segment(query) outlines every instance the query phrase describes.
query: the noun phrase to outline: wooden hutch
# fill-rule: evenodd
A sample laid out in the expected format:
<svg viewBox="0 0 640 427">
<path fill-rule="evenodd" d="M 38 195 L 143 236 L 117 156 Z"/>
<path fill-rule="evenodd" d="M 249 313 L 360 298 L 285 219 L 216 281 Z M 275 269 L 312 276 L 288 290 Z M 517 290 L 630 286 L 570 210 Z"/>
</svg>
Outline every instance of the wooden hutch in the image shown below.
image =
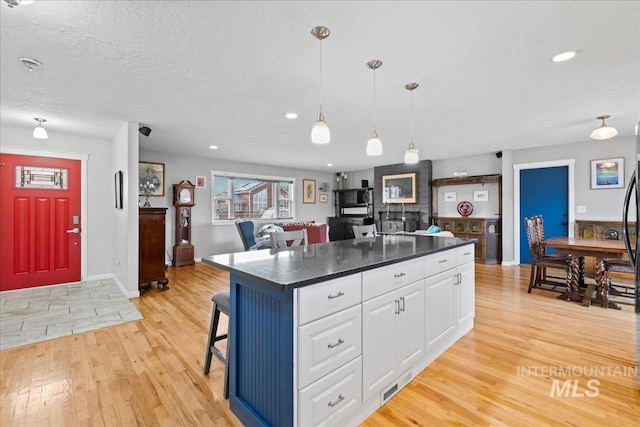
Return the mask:
<svg viewBox="0 0 640 427">
<path fill-rule="evenodd" d="M 486 264 L 499 264 L 502 260 L 502 237 L 501 233 L 502 217 L 502 175 L 481 175 L 479 176 L 471 176 L 436 179 L 432 180 L 432 190 L 433 222 L 443 230 L 450 231 L 457 237 L 464 239 L 474 238 L 479 240 L 475 246 L 475 259 Z M 497 210 L 492 217 L 484 217 L 471 215 L 466 217 L 453 215 L 441 216 L 438 206 L 439 200 L 439 188 L 453 186 L 452 191 L 458 186 L 466 185 L 473 189 L 476 185 L 478 190 L 484 190 L 488 184 L 497 185 Z"/>
</svg>

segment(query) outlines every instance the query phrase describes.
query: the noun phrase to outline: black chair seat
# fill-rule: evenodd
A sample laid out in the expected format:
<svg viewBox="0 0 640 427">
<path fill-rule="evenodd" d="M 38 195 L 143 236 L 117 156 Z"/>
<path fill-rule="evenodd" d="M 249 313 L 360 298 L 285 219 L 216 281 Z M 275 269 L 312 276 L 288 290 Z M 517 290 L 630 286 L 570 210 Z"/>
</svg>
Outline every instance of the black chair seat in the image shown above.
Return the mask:
<svg viewBox="0 0 640 427">
<path fill-rule="evenodd" d="M 203 368 L 204 374 L 209 374 L 211 362 L 214 355 L 225 364 L 224 383 L 224 395 L 225 399 L 229 397 L 229 365 L 228 361 L 230 345 L 228 333 L 218 335 L 217 331 L 221 312 L 228 316 L 230 312 L 230 291 L 221 291 L 212 296 L 213 306 L 210 328 L 208 338 L 205 359 Z M 215 345 L 216 341 L 227 339 L 226 353 L 222 353 Z"/>
</svg>

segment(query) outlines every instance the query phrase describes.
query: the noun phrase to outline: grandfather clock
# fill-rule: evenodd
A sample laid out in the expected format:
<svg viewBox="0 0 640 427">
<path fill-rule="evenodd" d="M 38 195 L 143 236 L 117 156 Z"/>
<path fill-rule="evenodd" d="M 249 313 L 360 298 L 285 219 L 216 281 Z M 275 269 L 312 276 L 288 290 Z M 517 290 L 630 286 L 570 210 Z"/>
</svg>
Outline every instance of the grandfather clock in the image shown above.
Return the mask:
<svg viewBox="0 0 640 427">
<path fill-rule="evenodd" d="M 173 203 L 175 207 L 175 244 L 173 247 L 173 260 L 172 265 L 176 267 L 195 264 L 194 257 L 194 247 L 191 243 L 191 207 L 195 205 L 194 194 L 195 185 L 184 179 L 181 183 L 173 185 Z"/>
</svg>

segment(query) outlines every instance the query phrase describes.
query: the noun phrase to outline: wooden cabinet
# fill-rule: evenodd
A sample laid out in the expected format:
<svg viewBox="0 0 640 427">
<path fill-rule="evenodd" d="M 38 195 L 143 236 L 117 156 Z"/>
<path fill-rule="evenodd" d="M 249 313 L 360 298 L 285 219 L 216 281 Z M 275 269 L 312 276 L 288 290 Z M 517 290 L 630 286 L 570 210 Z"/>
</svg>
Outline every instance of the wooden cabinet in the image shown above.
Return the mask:
<svg viewBox="0 0 640 427">
<path fill-rule="evenodd" d="M 607 240 L 622 240 L 623 238 L 622 222 L 618 221 L 604 221 L 582 220 L 575 220 L 575 237 L 588 239 Z M 635 221 L 630 224 L 630 230 L 635 230 Z M 632 242 L 635 242 L 636 236 L 634 232 L 631 236 Z"/>
<path fill-rule="evenodd" d="M 574 236 L 579 238 L 601 240 L 623 240 L 623 236 L 622 221 L 608 221 L 586 220 L 576 220 L 574 228 Z M 594 275 L 596 270 L 595 260 L 591 257 L 585 257 L 585 270 L 587 274 Z M 629 228 L 632 232 L 630 239 L 633 247 L 637 238 L 635 231 L 635 222 L 631 222 Z M 624 259 L 629 259 L 625 254 Z"/>
<path fill-rule="evenodd" d="M 481 175 L 475 176 L 435 179 L 432 182 L 433 212 L 433 220 L 441 229 L 451 231 L 456 237 L 465 238 L 477 238 L 478 242 L 475 246 L 476 260 L 487 264 L 499 264 L 502 260 L 502 238 L 501 234 L 502 200 L 502 175 Z M 489 193 L 494 192 L 494 196 L 490 196 L 490 204 L 482 209 L 477 209 L 481 206 L 476 204 L 474 213 L 468 217 L 454 217 L 456 210 L 451 211 L 451 207 L 444 209 L 443 205 L 440 210 L 438 206 L 439 195 L 438 188 L 452 186 L 451 190 L 463 189 L 467 192 L 468 200 L 472 200 L 472 192 L 476 190 L 490 189 Z M 492 215 L 498 215 L 495 217 L 488 217 Z"/>
<path fill-rule="evenodd" d="M 141 207 L 139 210 L 139 290 L 142 295 L 142 292 L 155 281 L 164 290 L 169 289 L 168 284 L 169 280 L 165 276 L 165 230 L 166 214 L 167 208 L 147 208 Z"/>
<path fill-rule="evenodd" d="M 475 246 L 475 259 L 486 264 L 496 264 L 501 262 L 501 244 L 502 240 L 501 233 L 501 219 L 497 218 L 461 218 L 443 217 L 434 219 L 435 224 L 443 230 L 450 231 L 457 237 L 465 239 L 474 238 L 479 239 Z"/>
</svg>

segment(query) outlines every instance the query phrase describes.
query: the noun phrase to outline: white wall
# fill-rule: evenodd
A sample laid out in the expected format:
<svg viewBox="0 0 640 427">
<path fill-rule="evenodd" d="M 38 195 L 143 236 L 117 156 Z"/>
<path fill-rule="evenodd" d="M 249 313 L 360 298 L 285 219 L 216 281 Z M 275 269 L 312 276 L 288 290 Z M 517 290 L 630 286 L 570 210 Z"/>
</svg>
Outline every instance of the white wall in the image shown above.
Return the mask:
<svg viewBox="0 0 640 427">
<path fill-rule="evenodd" d="M 195 248 L 195 257 L 200 258 L 208 255 L 240 251 L 244 250 L 236 228 L 234 224 L 220 225 L 211 225 L 211 170 L 288 177 L 296 178 L 295 200 L 296 204 L 295 219 L 299 221 L 312 220 L 319 222 L 327 222 L 326 218 L 333 215 L 332 193 L 327 203 L 302 204 L 302 179 L 315 179 L 318 186 L 321 182 L 328 182 L 332 190 L 332 180 L 336 177 L 330 172 L 326 173 L 289 168 L 280 168 L 256 164 L 235 162 L 212 158 L 172 155 L 154 151 L 142 146 L 152 144 L 151 140 L 141 142 L 139 160 L 146 162 L 157 162 L 165 164 L 165 197 L 149 197 L 150 203 L 153 207 L 168 207 L 167 216 L 167 237 L 166 241 L 167 261 L 173 256 L 175 211 L 172 198 L 173 185 L 185 180 L 195 183 L 195 176 L 206 176 L 207 189 L 195 189 L 195 205 L 192 209 L 192 242 Z"/>
<path fill-rule="evenodd" d="M 87 251 L 87 266 L 82 278 L 106 275 L 112 273 L 113 253 L 113 232 L 115 220 L 114 213 L 114 176 L 111 166 L 112 156 L 111 141 L 104 139 L 80 136 L 49 131 L 49 140 L 37 140 L 32 137 L 33 128 L 15 128 L 0 125 L 0 140 L 3 147 L 9 146 L 63 153 L 88 154 L 87 171 L 87 210 L 86 214 L 87 226 L 82 232 Z"/>
</svg>

